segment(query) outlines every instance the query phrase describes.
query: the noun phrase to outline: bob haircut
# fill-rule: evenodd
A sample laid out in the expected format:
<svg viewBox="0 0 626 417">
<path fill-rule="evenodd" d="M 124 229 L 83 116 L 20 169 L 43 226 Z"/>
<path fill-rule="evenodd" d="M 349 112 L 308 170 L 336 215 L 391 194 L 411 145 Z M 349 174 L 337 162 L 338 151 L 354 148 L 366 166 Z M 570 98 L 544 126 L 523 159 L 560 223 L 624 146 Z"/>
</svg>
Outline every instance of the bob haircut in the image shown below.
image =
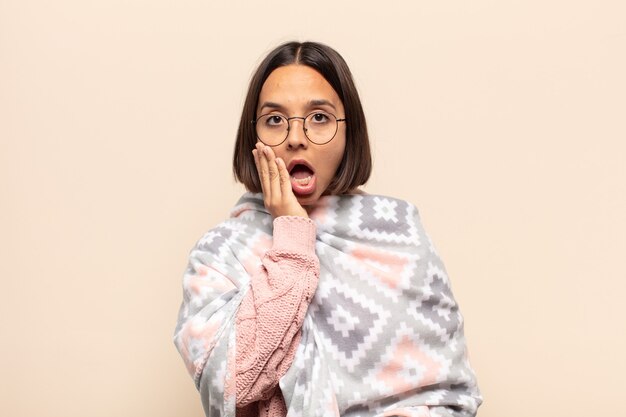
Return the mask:
<svg viewBox="0 0 626 417">
<path fill-rule="evenodd" d="M 305 65 L 319 72 L 333 88 L 341 100 L 345 110 L 346 126 L 346 145 L 343 157 L 333 179 L 323 194 L 344 194 L 367 182 L 371 173 L 372 163 L 365 116 L 350 70 L 341 55 L 329 46 L 315 42 L 287 42 L 273 49 L 258 66 L 250 82 L 241 117 L 236 139 L 233 161 L 233 173 L 236 181 L 243 183 L 248 191 L 258 193 L 262 191 L 252 152 L 257 141 L 255 126 L 252 122 L 255 118 L 260 93 L 264 83 L 274 69 L 279 67 L 294 64 Z"/>
</svg>

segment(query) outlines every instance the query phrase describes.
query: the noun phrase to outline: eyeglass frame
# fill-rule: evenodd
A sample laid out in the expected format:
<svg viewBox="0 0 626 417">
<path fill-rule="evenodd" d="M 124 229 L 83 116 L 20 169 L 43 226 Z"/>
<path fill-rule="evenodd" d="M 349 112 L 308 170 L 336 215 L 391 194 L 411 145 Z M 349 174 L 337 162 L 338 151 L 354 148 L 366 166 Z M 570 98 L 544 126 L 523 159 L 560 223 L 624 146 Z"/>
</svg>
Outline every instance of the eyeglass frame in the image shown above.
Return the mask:
<svg viewBox="0 0 626 417">
<path fill-rule="evenodd" d="M 278 146 L 284 143 L 288 138 L 291 127 L 290 121 L 293 119 L 300 119 L 303 121 L 302 126 L 304 134 L 308 141 L 316 145 L 323 145 L 327 144 L 334 139 L 338 131 L 339 122 L 346 122 L 346 117 L 340 119 L 336 117 L 333 113 L 318 110 L 310 113 L 303 117 L 299 116 L 286 117 L 279 114 L 267 113 L 263 114 L 259 116 L 250 122 L 255 126 L 255 134 L 258 140 L 267 146 L 274 147 Z M 334 117 L 336 121 L 336 128 L 335 132 L 331 138 L 327 141 L 323 143 L 317 143 L 312 141 L 308 136 L 305 127 L 305 122 L 308 117 L 317 113 L 322 113 L 327 114 Z M 256 124 L 259 119 L 265 116 L 269 116 L 270 115 L 274 115 L 286 119 L 287 123 L 287 129 L 285 138 L 279 143 L 275 145 L 268 145 L 260 138 L 256 129 Z"/>
</svg>

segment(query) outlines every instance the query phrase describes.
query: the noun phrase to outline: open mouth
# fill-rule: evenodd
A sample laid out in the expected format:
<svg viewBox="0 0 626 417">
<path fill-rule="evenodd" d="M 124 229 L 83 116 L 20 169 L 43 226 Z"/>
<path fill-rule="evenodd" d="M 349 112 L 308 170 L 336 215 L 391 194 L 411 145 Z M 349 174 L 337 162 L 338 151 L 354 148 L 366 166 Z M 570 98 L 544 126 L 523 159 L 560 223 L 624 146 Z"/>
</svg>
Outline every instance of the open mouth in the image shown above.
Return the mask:
<svg viewBox="0 0 626 417">
<path fill-rule="evenodd" d="M 292 161 L 290 164 L 291 166 L 289 170 L 292 189 L 296 194 L 309 194 L 315 191 L 316 177 L 313 168 L 305 161 Z"/>
</svg>

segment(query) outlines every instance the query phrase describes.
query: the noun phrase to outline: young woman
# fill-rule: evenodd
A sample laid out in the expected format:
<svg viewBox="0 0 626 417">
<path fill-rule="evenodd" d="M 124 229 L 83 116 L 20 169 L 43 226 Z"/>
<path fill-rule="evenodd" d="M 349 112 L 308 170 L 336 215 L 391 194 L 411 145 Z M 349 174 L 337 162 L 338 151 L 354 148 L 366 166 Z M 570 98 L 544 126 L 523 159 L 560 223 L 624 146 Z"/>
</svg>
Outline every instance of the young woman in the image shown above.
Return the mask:
<svg viewBox="0 0 626 417">
<path fill-rule="evenodd" d="M 445 268 L 421 225 L 417 208 L 408 201 L 365 193 L 358 188 L 368 180 L 372 167 L 364 113 L 348 67 L 338 52 L 323 44 L 290 42 L 277 47 L 262 61 L 251 80 L 238 131 L 233 164 L 234 175 L 248 190 L 231 211 L 230 218 L 207 232 L 192 250 L 183 282 L 184 295 L 173 339 L 199 389 L 206 416 L 474 416 L 483 399 L 468 359 L 463 330 L 463 318 L 453 297 Z"/>
</svg>

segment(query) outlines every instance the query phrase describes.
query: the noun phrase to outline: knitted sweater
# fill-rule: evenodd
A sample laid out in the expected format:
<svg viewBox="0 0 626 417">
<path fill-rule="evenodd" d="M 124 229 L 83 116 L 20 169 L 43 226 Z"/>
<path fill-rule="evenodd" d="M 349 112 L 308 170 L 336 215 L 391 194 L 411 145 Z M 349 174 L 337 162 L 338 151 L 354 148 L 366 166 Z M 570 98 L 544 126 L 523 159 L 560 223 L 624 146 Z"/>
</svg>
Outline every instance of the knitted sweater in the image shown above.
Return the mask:
<svg viewBox="0 0 626 417">
<path fill-rule="evenodd" d="M 300 330 L 308 306 L 317 286 L 319 275 L 319 262 L 315 252 L 316 227 L 314 222 L 308 218 L 296 216 L 281 216 L 274 219 L 273 246 L 262 258 L 263 267 L 250 280 L 251 288 L 243 299 L 236 316 L 236 386 L 237 416 L 284 417 L 287 412 L 278 382 L 291 365 L 301 336 Z"/>
</svg>

